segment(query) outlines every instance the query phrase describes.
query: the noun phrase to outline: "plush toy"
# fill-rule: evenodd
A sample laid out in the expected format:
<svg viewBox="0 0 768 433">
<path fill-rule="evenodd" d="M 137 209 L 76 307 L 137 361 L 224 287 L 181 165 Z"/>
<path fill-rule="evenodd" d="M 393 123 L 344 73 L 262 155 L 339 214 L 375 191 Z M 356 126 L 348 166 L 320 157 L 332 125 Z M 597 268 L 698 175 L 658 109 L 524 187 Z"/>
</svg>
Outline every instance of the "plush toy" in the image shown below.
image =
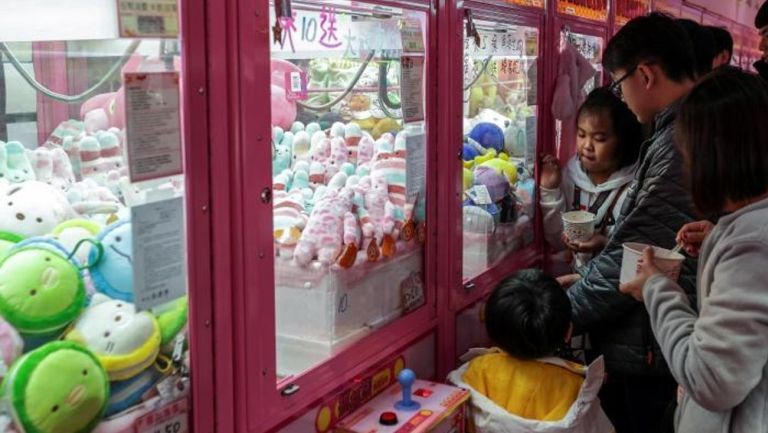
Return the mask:
<svg viewBox="0 0 768 433">
<path fill-rule="evenodd" d="M 494 158 L 479 164 L 480 167 L 491 167 L 498 173 L 503 174 L 511 185 L 515 184 L 517 180 L 517 168 L 515 164 L 510 161 L 506 154 L 501 153 L 498 158 Z"/>
<path fill-rule="evenodd" d="M 157 369 L 152 367 L 148 368 L 132 378 L 120 381 L 112 381 L 110 384 L 110 396 L 105 413 L 106 418 L 124 411 L 141 403 L 145 394 L 153 388 L 165 376 Z"/>
<path fill-rule="evenodd" d="M 35 181 L 30 181 L 19 184 L 12 184 L 4 195 L 0 196 L 0 231 L 15 233 L 24 237 L 40 236 L 50 233 L 59 223 L 78 216 L 64 195 L 62 191 L 43 182 Z"/>
<path fill-rule="evenodd" d="M 5 165 L 4 178 L 13 183 L 20 183 L 35 179 L 35 173 L 29 159 L 26 148 L 19 141 L 10 141 L 4 145 L 5 153 L 0 149 L 0 165 Z"/>
<path fill-rule="evenodd" d="M 80 142 L 83 136 L 68 136 L 63 139 L 62 148 L 67 155 L 71 165 L 75 180 L 78 180 L 82 178 L 82 173 L 80 149 Z"/>
<path fill-rule="evenodd" d="M 96 95 L 82 104 L 80 110 L 80 117 L 84 120 L 86 132 L 91 134 L 114 127 L 121 129 L 125 128 L 126 123 L 125 116 L 125 99 L 124 88 L 120 87 L 116 92 Z M 136 59 L 132 59 L 129 63 L 135 63 Z"/>
<path fill-rule="evenodd" d="M 41 340 L 56 336 L 61 330 L 78 316 L 84 307 L 86 299 L 84 284 L 77 262 L 67 258 L 68 252 L 58 243 L 49 239 L 35 238 L 16 244 L 0 262 L 0 314 L 26 338 Z"/>
<path fill-rule="evenodd" d="M 101 185 L 105 182 L 97 180 L 102 177 L 107 177 L 101 159 L 101 145 L 95 136 L 86 136 L 79 142 L 80 162 L 81 176 L 84 178 L 95 178 Z"/>
<path fill-rule="evenodd" d="M 108 173 L 113 170 L 116 171 L 121 172 L 121 174 L 127 174 L 127 167 L 123 158 L 122 150 L 120 146 L 120 140 L 117 134 L 111 131 L 100 131 L 96 137 L 99 143 L 100 169 L 101 173 Z"/>
<path fill-rule="evenodd" d="M 330 189 L 325 190 L 323 196 L 315 204 L 306 226 L 301 235 L 294 253 L 295 261 L 300 265 L 307 265 L 316 256 L 320 263 L 327 266 L 334 262 L 341 251 L 344 232 L 344 215 L 352 209 L 352 200 L 353 194 L 351 190 L 344 188 L 338 191 Z"/>
<path fill-rule="evenodd" d="M 51 234 L 69 251 L 74 253 L 78 261 L 83 264 L 87 263 L 91 249 L 91 243 L 81 242 L 86 239 L 95 239 L 103 227 L 95 221 L 83 219 L 73 219 L 60 224 L 52 230 Z"/>
<path fill-rule="evenodd" d="M 345 127 L 344 123 L 340 122 L 334 122 L 331 126 L 329 133 L 330 137 L 333 138 L 339 138 L 344 139 L 345 137 Z"/>
<path fill-rule="evenodd" d="M 347 162 L 348 154 L 348 150 L 345 142 L 343 138 L 336 137 L 331 140 L 330 156 L 326 162 L 326 173 L 325 175 L 326 183 L 330 182 L 331 178 L 339 172 L 344 164 Z"/>
<path fill-rule="evenodd" d="M 25 150 L 27 158 L 31 165 L 34 173 L 35 179 L 48 183 L 53 174 L 53 163 L 50 149 L 45 147 L 39 147 L 33 151 L 31 150 Z"/>
<path fill-rule="evenodd" d="M 309 184 L 311 189 L 315 190 L 320 186 L 325 184 L 325 166 L 319 162 L 314 161 L 310 164 L 309 175 Z"/>
<path fill-rule="evenodd" d="M 161 333 L 161 350 L 167 354 L 172 354 L 174 339 L 186 328 L 189 309 L 187 296 L 185 296 L 160 306 L 151 309 L 151 311 L 157 318 Z"/>
<path fill-rule="evenodd" d="M 71 204 L 74 211 L 81 215 L 106 214 L 111 214 L 115 213 L 122 207 L 122 203 L 115 195 L 110 188 L 98 184 L 95 178 L 89 177 L 72 185 L 68 191 L 66 197 Z M 115 182 L 119 185 L 119 178 Z"/>
<path fill-rule="evenodd" d="M 481 122 L 474 126 L 470 132 L 469 137 L 474 140 L 486 149 L 494 149 L 497 153 L 504 150 L 504 134 L 501 128 L 490 122 Z"/>
<path fill-rule="evenodd" d="M 114 300 L 97 293 L 92 297 L 90 305 L 76 322 L 73 329 L 66 334 L 66 339 L 82 344 L 94 353 L 104 367 L 111 380 L 124 380 L 133 377 L 150 366 L 158 356 L 161 342 L 160 328 L 156 318 L 149 312 L 137 312 L 133 304 L 120 300 Z"/>
<path fill-rule="evenodd" d="M 272 164 L 273 168 L 273 173 L 280 173 L 291 167 L 292 161 L 292 157 L 291 153 L 294 139 L 294 134 L 286 131 L 281 142 L 275 144 L 275 153 Z"/>
<path fill-rule="evenodd" d="M 106 373 L 94 355 L 88 350 L 70 342 L 56 341 L 47 344 L 23 356 L 15 363 L 3 382 L 3 394 L 9 402 L 14 418 L 26 433 L 89 433 L 102 418 L 109 396 L 109 385 Z"/>
<path fill-rule="evenodd" d="M 393 236 L 397 239 L 399 227 L 404 223 L 404 210 L 406 203 L 406 158 L 405 139 L 397 140 L 393 139 L 394 144 L 388 144 L 390 141 L 380 139 L 377 143 L 378 147 L 376 158 L 372 165 L 371 174 L 372 178 L 382 175 L 386 178 L 387 182 L 390 200 L 394 206 L 395 230 Z"/>
<path fill-rule="evenodd" d="M 297 110 L 295 101 L 288 101 L 285 90 L 283 87 L 272 85 L 271 90 L 272 123 L 287 128 L 294 122 L 296 118 Z"/>
<path fill-rule="evenodd" d="M 24 344 L 22 339 L 17 330 L 4 319 L 0 316 L 0 378 L 4 377 L 15 360 L 20 357 L 23 352 Z"/>
<path fill-rule="evenodd" d="M 297 134 L 298 132 L 306 130 L 305 129 L 305 124 L 299 121 L 295 121 L 291 126 L 290 130 L 293 134 Z"/>
<path fill-rule="evenodd" d="M 374 172 L 373 176 L 361 178 L 357 186 L 357 191 L 362 199 L 362 203 L 358 203 L 358 215 L 362 229 L 363 238 L 370 243 L 366 249 L 369 261 L 376 261 L 380 255 L 391 257 L 395 251 L 395 243 L 393 234 L 395 219 L 395 207 L 390 198 L 387 179 L 382 172 Z"/>
<path fill-rule="evenodd" d="M 352 162 L 353 164 L 357 164 L 358 152 L 358 147 L 359 143 L 363 136 L 363 132 L 359 125 L 352 123 L 348 123 L 345 127 L 344 138 L 345 136 L 345 143 L 347 147 L 348 151 L 348 161 Z"/>
<path fill-rule="evenodd" d="M 303 192 L 298 190 L 288 193 L 275 191 L 273 211 L 273 232 L 274 240 L 282 258 L 292 258 L 294 249 L 298 241 L 302 231 L 306 225 L 308 217 L 305 211 L 304 196 Z"/>
<path fill-rule="evenodd" d="M 92 266 L 90 273 L 95 286 L 98 291 L 114 299 L 133 303 L 134 296 L 133 287 L 133 269 L 132 264 L 133 256 L 131 222 L 127 220 L 121 220 L 105 228 L 99 235 L 97 239 L 103 250 L 103 254 L 100 259 L 96 255 L 98 250 L 92 250 L 89 259 Z"/>
<path fill-rule="evenodd" d="M 394 119 L 386 117 L 377 122 L 371 131 L 371 133 L 374 139 L 377 139 L 386 133 L 395 133 L 400 132 L 402 128 L 400 124 Z"/>
<path fill-rule="evenodd" d="M 75 174 L 68 155 L 62 148 L 57 147 L 51 150 L 52 168 L 52 174 L 48 183 L 64 192 L 65 192 L 75 183 Z"/>
<path fill-rule="evenodd" d="M 310 160 L 313 162 L 318 162 L 322 164 L 325 164 L 330 156 L 331 152 L 331 140 L 325 137 L 324 133 L 320 132 L 315 134 L 312 139 L 310 150 Z M 318 135 L 322 133 L 322 136 Z"/>
<path fill-rule="evenodd" d="M 468 205 L 463 207 L 463 231 L 469 233 L 473 233 L 485 235 L 490 235 L 494 233 L 495 229 L 495 222 L 493 216 L 490 214 L 482 207 Z"/>
<path fill-rule="evenodd" d="M 292 164 L 295 169 L 297 163 L 303 161 L 307 162 L 311 159 L 309 153 L 310 147 L 310 136 L 306 131 L 302 130 L 295 133 L 292 143 L 292 147 L 291 151 L 293 162 Z"/>
</svg>

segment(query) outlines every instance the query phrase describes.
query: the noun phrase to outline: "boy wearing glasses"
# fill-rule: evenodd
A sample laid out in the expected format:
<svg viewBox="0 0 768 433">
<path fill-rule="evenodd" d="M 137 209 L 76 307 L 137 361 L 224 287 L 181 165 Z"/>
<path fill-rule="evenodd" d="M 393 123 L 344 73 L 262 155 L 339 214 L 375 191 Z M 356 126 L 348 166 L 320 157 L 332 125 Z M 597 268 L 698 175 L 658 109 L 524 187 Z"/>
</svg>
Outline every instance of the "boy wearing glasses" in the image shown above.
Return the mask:
<svg viewBox="0 0 768 433">
<path fill-rule="evenodd" d="M 674 120 L 681 100 L 694 85 L 696 75 L 693 45 L 686 31 L 672 17 L 654 13 L 631 21 L 610 40 L 603 56 L 603 65 L 613 78 L 612 90 L 624 100 L 641 123 L 653 125 L 653 135 L 641 145 L 639 165 L 616 225 L 604 250 L 579 271 L 581 275 L 566 277 L 560 281 L 575 281 L 567 291 L 572 305 L 572 319 L 577 333 L 589 333 L 595 354 L 605 356 L 608 378 L 601 395 L 603 407 L 619 433 L 632 432 L 642 433 L 663 431 L 672 421 L 663 421 L 676 392 L 676 385 L 655 342 L 644 305 L 619 292 L 619 278 L 624 242 L 637 242 L 672 249 L 675 245 L 676 232 L 685 224 L 694 221 L 694 211 L 690 195 L 683 183 L 682 157 L 674 142 Z M 692 259 L 686 259 L 679 281 L 692 301 L 695 297 L 696 262 Z"/>
</svg>

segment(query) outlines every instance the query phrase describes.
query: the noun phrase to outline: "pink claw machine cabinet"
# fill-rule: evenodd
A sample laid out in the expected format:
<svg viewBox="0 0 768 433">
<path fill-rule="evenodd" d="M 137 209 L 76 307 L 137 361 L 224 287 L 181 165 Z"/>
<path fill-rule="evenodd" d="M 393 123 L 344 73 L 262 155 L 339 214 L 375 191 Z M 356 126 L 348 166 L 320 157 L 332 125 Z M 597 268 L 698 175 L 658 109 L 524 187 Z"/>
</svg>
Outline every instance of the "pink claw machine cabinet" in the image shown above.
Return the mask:
<svg viewBox="0 0 768 433">
<path fill-rule="evenodd" d="M 235 307 L 239 337 L 234 386 L 238 388 L 232 431 L 331 432 L 343 420 L 394 384 L 403 367 L 411 368 L 421 380 L 434 378 L 436 314 L 435 271 L 441 255 L 436 249 L 435 153 L 434 80 L 432 7 L 429 1 L 279 1 L 247 3 L 240 9 L 242 27 L 238 93 L 244 99 L 239 109 L 242 116 L 242 196 L 243 292 Z"/>
<path fill-rule="evenodd" d="M 440 58 L 451 66 L 442 78 L 447 84 L 441 94 L 441 122 L 447 125 L 439 142 L 451 144 L 450 148 L 439 156 L 454 179 L 442 183 L 439 198 L 446 201 L 439 206 L 447 213 L 440 250 L 450 251 L 449 272 L 441 273 L 441 286 L 450 287 L 450 309 L 443 325 L 444 338 L 439 345 L 443 374 L 455 367 L 458 357 L 471 346 L 487 343 L 481 317 L 482 301 L 502 278 L 515 270 L 534 266 L 540 260 L 540 248 L 536 241 L 536 198 L 535 163 L 540 146 L 543 95 L 540 91 L 544 72 L 543 60 L 545 5 L 544 1 L 486 2 L 468 1 L 447 2 L 440 18 L 447 22 L 446 40 L 441 40 L 450 51 Z"/>
<path fill-rule="evenodd" d="M 158 432 L 213 432 L 213 405 L 207 400 L 192 397 L 211 393 L 213 364 L 210 333 L 209 228 L 205 209 L 207 184 L 205 125 L 205 100 L 185 97 L 191 83 L 205 82 L 205 68 L 200 66 L 204 36 L 185 35 L 185 29 L 201 27 L 202 11 L 187 2 L 181 7 L 174 1 L 105 2 L 88 0 L 47 2 L 4 1 L 0 18 L 0 371 L 1 380 L 0 431 L 38 433 L 67 432 L 89 433 Z"/>
</svg>

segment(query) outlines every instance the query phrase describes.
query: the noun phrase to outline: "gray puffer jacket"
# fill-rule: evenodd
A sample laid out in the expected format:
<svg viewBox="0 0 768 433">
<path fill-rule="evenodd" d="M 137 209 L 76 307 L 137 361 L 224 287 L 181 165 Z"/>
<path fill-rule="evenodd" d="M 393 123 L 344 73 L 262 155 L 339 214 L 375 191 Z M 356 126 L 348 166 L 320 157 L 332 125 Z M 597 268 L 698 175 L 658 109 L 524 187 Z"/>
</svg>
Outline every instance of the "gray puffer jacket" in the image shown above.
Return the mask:
<svg viewBox="0 0 768 433">
<path fill-rule="evenodd" d="M 641 146 L 639 166 L 623 206 L 620 218 L 604 250 L 579 271 L 583 277 L 568 290 L 572 306 L 573 320 L 576 331 L 589 333 L 593 348 L 605 357 L 608 373 L 668 375 L 668 370 L 651 330 L 648 315 L 643 304 L 619 292 L 619 278 L 623 251 L 622 244 L 626 242 L 638 242 L 672 249 L 675 245 L 676 232 L 685 224 L 695 220 L 691 196 L 684 186 L 682 156 L 674 141 L 674 120 L 680 105 L 678 101 L 656 116 L 654 135 Z M 679 282 L 690 298 L 691 305 L 695 305 L 696 260 L 688 258 L 684 264 Z"/>
</svg>

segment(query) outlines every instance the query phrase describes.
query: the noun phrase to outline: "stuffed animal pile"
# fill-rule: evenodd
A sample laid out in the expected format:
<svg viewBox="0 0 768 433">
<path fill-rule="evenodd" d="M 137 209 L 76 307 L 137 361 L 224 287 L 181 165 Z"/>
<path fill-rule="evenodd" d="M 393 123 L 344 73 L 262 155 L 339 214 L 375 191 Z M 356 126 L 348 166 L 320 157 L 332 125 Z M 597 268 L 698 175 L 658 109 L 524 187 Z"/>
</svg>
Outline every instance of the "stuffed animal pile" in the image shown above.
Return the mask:
<svg viewBox="0 0 768 433">
<path fill-rule="evenodd" d="M 86 116 L 86 122 L 68 121 L 59 145 L 54 139 L 33 150 L 16 141 L 0 142 L 0 375 L 3 379 L 2 394 L 16 431 L 31 433 L 89 433 L 106 417 L 135 406 L 151 396 L 156 385 L 168 375 L 184 354 L 188 305 L 185 298 L 151 311 L 137 311 L 133 301 L 131 222 L 126 208 L 139 194 L 128 181 L 124 153 L 124 133 L 113 125 L 113 113 L 102 110 Z"/>
<path fill-rule="evenodd" d="M 376 139 L 356 123 L 334 123 L 326 130 L 322 130 L 319 124 L 295 122 L 288 132 L 279 127 L 273 127 L 274 219 L 275 254 L 283 260 L 292 260 L 300 267 L 317 261 L 324 266 L 338 265 L 346 269 L 358 264 L 391 258 L 401 249 L 407 249 L 409 242 L 423 238 L 423 218 L 416 214 L 417 203 L 406 201 L 406 135 L 398 127 L 383 133 Z"/>
</svg>

